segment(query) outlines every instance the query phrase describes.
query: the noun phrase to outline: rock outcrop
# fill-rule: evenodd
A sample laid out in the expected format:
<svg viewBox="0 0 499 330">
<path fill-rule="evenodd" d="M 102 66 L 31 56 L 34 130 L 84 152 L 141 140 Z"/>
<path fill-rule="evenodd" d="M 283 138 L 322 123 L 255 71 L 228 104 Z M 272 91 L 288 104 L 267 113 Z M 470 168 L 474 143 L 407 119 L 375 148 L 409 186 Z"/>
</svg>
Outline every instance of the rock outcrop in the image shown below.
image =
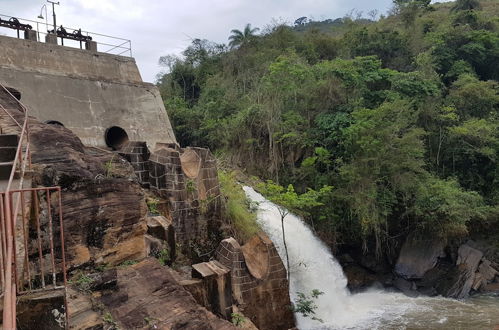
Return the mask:
<svg viewBox="0 0 499 330">
<path fill-rule="evenodd" d="M 249 240 L 242 248 L 234 238 L 229 238 L 222 241 L 216 252 L 216 259 L 231 270 L 232 291 L 235 300 L 245 315 L 261 330 L 267 330 L 288 329 L 294 327 L 294 317 L 290 308 L 291 304 L 288 292 L 289 287 L 286 270 L 273 244 L 265 234 L 260 233 Z"/>
<path fill-rule="evenodd" d="M 421 279 L 427 271 L 433 268 L 437 265 L 439 258 L 445 257 L 444 249 L 445 245 L 444 241 L 440 239 L 422 239 L 418 240 L 413 237 L 409 237 L 404 244 L 401 250 L 394 271 L 400 276 L 406 279 Z"/>
<path fill-rule="evenodd" d="M 215 160 L 208 150 L 199 148 L 181 148 L 177 145 L 159 144 L 157 149 L 150 153 L 144 143 L 129 141 L 120 154 L 102 149 L 85 147 L 73 133 L 62 126 L 48 125 L 30 119 L 32 160 L 33 164 L 32 185 L 60 186 L 62 190 L 62 208 L 67 268 L 70 273 L 84 275 L 74 281 L 67 295 L 72 329 L 108 328 L 116 326 L 126 329 L 156 328 L 167 329 L 233 329 L 233 325 L 213 314 L 229 319 L 237 304 L 249 319 L 261 329 L 288 329 L 294 326 L 285 268 L 271 241 L 263 234 L 253 237 L 243 248 L 233 239 L 223 240 L 215 254 L 217 259 L 193 265 L 193 278 L 179 283 L 180 276 L 165 266 L 175 260 L 177 247 L 199 251 L 203 245 L 213 244 L 211 255 L 220 241 L 221 227 L 221 201 Z M 46 198 L 41 204 L 40 213 L 59 217 L 54 206 L 59 200 Z M 41 221 L 43 249 L 48 249 L 47 224 Z M 50 320 L 56 322 L 63 316 L 59 310 Z M 91 273 L 93 269 L 109 269 L 103 273 Z M 183 260 L 188 262 L 195 259 L 184 254 Z M 29 247 L 29 254 L 36 254 L 36 247 Z M 60 241 L 54 247 L 55 251 L 61 251 Z M 75 288 L 80 282 L 84 283 L 84 288 Z M 54 230 L 57 235 L 61 227 L 55 226 Z M 155 201 L 153 206 L 148 204 L 151 200 Z"/>
<path fill-rule="evenodd" d="M 31 122 L 32 160 L 35 171 L 33 180 L 34 184 L 42 184 L 46 186 L 60 185 L 63 189 L 62 200 L 67 258 L 69 267 L 76 267 L 91 263 L 102 263 L 116 265 L 126 260 L 137 260 L 146 257 L 144 235 L 147 229 L 145 222 L 147 211 L 144 194 L 134 175 L 133 169 L 129 163 L 113 153 L 93 148 L 89 150 L 83 146 L 77 137 L 63 127 Z"/>
<path fill-rule="evenodd" d="M 219 319 L 213 314 L 197 304 L 193 297 L 175 279 L 168 268 L 161 266 L 156 259 L 150 258 L 135 265 L 118 269 L 116 287 L 103 292 L 100 300 L 112 316 L 112 320 L 122 329 L 148 329 L 152 327 L 158 329 L 172 329 L 227 330 L 236 328 L 226 321 Z"/>
<path fill-rule="evenodd" d="M 483 254 L 482 252 L 473 248 L 466 244 L 462 244 L 458 250 L 458 258 L 456 264 L 457 267 L 453 269 L 447 274 L 448 278 L 446 285 L 442 287 L 441 292 L 443 292 L 445 296 L 459 299 L 467 297 L 472 287 L 475 280 L 475 274 Z"/>
<path fill-rule="evenodd" d="M 441 295 L 446 297 L 462 299 L 467 297 L 473 292 L 486 291 L 492 289 L 498 273 L 493 262 L 487 259 L 476 243 L 470 240 L 466 243 L 458 245 L 454 248 L 447 246 L 449 253 L 445 253 L 446 243 L 436 240 L 425 240 L 415 241 L 410 235 L 402 247 L 394 272 L 399 276 L 393 282 L 394 286 L 409 296 L 415 296 L 419 294 L 430 295 Z"/>
</svg>

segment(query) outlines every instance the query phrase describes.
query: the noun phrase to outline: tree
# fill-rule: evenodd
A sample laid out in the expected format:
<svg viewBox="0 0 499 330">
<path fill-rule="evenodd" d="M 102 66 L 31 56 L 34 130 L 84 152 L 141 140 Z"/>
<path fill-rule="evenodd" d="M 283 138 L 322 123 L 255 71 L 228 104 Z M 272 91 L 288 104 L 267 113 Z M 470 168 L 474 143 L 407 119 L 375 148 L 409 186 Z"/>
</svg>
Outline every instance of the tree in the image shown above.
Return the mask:
<svg viewBox="0 0 499 330">
<path fill-rule="evenodd" d="M 306 215 L 313 208 L 323 205 L 319 200 L 323 195 L 328 193 L 332 190 L 332 186 L 325 186 L 318 191 L 310 189 L 305 192 L 306 193 L 300 194 L 296 193 L 293 186 L 291 184 L 286 188 L 277 184 L 270 180 L 265 183 L 259 185 L 259 188 L 268 199 L 275 203 L 281 216 L 281 225 L 283 237 L 283 241 L 286 257 L 288 280 L 290 277 L 290 267 L 289 258 L 285 235 L 284 221 L 286 216 L 290 213 L 290 210 L 294 210 Z"/>
<path fill-rule="evenodd" d="M 295 27 L 296 26 L 304 25 L 307 21 L 307 17 L 303 16 L 304 17 L 301 17 L 295 20 L 294 25 L 295 23 Z"/>
<path fill-rule="evenodd" d="M 231 34 L 228 39 L 229 39 L 229 45 L 232 49 L 233 48 L 240 46 L 247 43 L 255 38 L 255 34 L 259 31 L 259 28 L 251 28 L 251 24 L 248 23 L 245 27 L 243 31 L 236 29 L 231 30 Z"/>
<path fill-rule="evenodd" d="M 454 7 L 451 9 L 452 11 L 471 10 L 480 9 L 481 7 L 479 0 L 456 0 Z"/>
</svg>

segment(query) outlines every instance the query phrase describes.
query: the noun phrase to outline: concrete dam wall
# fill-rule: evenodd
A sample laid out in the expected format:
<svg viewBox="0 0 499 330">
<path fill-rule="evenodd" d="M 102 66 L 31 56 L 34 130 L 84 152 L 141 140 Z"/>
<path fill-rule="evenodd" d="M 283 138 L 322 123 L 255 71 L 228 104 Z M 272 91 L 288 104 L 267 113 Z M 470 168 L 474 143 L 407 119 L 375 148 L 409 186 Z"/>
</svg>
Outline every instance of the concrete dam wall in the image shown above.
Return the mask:
<svg viewBox="0 0 499 330">
<path fill-rule="evenodd" d="M 130 140 L 145 141 L 152 149 L 157 142 L 171 143 L 176 141 L 171 125 L 158 89 L 155 85 L 143 82 L 134 58 L 119 56 L 22 39 L 0 36 L 0 82 L 20 92 L 22 102 L 31 109 L 31 113 L 43 122 L 59 123 L 71 130 L 88 146 L 106 146 L 106 138 L 120 138 L 124 131 Z"/>
</svg>

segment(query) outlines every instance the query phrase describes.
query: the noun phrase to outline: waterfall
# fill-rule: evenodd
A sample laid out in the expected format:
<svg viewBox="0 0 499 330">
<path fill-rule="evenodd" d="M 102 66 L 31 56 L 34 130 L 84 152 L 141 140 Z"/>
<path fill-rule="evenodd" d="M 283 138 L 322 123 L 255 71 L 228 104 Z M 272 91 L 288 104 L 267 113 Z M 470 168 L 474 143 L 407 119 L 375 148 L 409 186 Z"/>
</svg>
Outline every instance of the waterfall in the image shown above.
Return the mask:
<svg viewBox="0 0 499 330">
<path fill-rule="evenodd" d="M 325 293 L 316 300 L 316 317 L 322 320 L 322 322 L 296 314 L 299 329 L 326 329 L 362 327 L 361 323 L 369 322 L 369 328 L 373 326 L 372 321 L 385 311 L 376 307 L 380 302 L 380 298 L 387 298 L 381 292 L 375 291 L 351 296 L 347 288 L 347 280 L 340 265 L 332 255 L 326 245 L 314 235 L 310 228 L 297 216 L 289 213 L 284 221 L 291 270 L 290 281 L 290 294 L 292 302 L 297 299 L 297 292 L 308 294 L 315 289 L 319 290 Z M 258 203 L 258 220 L 261 227 L 274 243 L 283 261 L 285 260 L 285 254 L 282 237 L 280 215 L 276 206 L 249 187 L 243 187 L 250 200 Z"/>
<path fill-rule="evenodd" d="M 407 327 L 417 329 L 434 328 L 447 329 L 451 323 L 461 326 L 467 322 L 475 329 L 482 329 L 479 322 L 486 321 L 489 327 L 497 318 L 498 299 L 492 299 L 472 303 L 443 298 L 432 298 L 426 297 L 410 298 L 400 293 L 390 292 L 379 289 L 372 289 L 362 293 L 351 294 L 347 288 L 347 280 L 340 265 L 323 242 L 317 238 L 308 226 L 297 216 L 289 213 L 284 221 L 291 270 L 290 281 L 290 296 L 292 301 L 296 301 L 298 292 L 308 294 L 315 288 L 325 293 L 316 300 L 316 315 L 322 322 L 296 314 L 297 323 L 299 330 L 326 329 L 406 329 Z M 281 227 L 281 217 L 276 206 L 250 187 L 244 186 L 243 189 L 250 200 L 258 204 L 257 217 L 259 224 L 273 242 L 286 266 Z M 480 311 L 481 320 L 473 320 L 473 311 Z"/>
</svg>

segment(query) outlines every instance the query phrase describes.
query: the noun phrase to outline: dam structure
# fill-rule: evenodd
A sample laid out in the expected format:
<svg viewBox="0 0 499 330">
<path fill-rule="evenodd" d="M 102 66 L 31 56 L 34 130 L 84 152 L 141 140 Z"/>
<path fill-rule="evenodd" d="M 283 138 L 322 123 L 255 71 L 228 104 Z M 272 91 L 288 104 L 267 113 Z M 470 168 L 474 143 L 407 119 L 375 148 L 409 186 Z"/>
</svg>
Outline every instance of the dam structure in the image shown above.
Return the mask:
<svg viewBox="0 0 499 330">
<path fill-rule="evenodd" d="M 117 148 L 127 140 L 146 142 L 149 148 L 153 148 L 157 142 L 168 143 L 175 143 L 175 137 L 158 89 L 155 85 L 143 81 L 134 58 L 130 57 L 99 52 L 95 42 L 89 42 L 90 46 L 82 49 L 58 45 L 57 38 L 46 38 L 45 43 L 38 40 L 35 31 L 26 31 L 24 39 L 5 36 L 0 36 L 0 83 L 15 90 L 24 104 L 31 109 L 30 115 L 45 123 L 62 125 L 75 133 L 86 146 Z M 49 33 L 47 37 L 56 37 Z"/>
<path fill-rule="evenodd" d="M 85 37 L 80 29 L 70 34 L 62 27 L 45 35 L 45 42 L 40 41 L 40 33 L 13 17 L 6 19 L 0 14 L 0 26 L 17 30 L 17 38 L 0 35 L 0 289 L 1 328 L 6 329 L 26 328 L 26 323 L 37 324 L 44 317 L 31 312 L 33 304 L 45 304 L 42 314 L 51 309 L 50 305 L 62 307 L 55 318 L 61 329 L 68 326 L 69 318 L 66 275 L 73 259 L 66 260 L 65 246 L 70 239 L 71 230 L 64 236 L 64 228 L 68 219 L 64 214 L 69 208 L 64 205 L 71 192 L 59 182 L 50 182 L 44 178 L 42 162 L 50 159 L 51 164 L 64 163 L 69 166 L 83 166 L 70 175 L 79 176 L 87 170 L 94 154 L 111 158 L 107 163 L 112 164 L 114 153 L 123 149 L 143 185 L 149 187 L 147 160 L 149 153 L 156 145 L 178 147 L 171 125 L 158 89 L 155 84 L 143 82 L 134 58 L 97 51 L 99 46 L 87 33 Z M 100 173 L 98 164 L 86 185 L 96 180 L 113 180 Z M 80 41 L 80 48 L 64 46 L 64 39 Z M 68 150 L 78 150 L 71 157 Z M 91 193 L 87 199 L 95 198 L 96 193 Z M 78 205 L 86 199 L 80 196 Z M 138 156 L 137 150 L 146 152 Z M 126 182 L 131 188 L 135 183 Z M 24 38 L 19 34 L 24 30 Z"/>
</svg>

